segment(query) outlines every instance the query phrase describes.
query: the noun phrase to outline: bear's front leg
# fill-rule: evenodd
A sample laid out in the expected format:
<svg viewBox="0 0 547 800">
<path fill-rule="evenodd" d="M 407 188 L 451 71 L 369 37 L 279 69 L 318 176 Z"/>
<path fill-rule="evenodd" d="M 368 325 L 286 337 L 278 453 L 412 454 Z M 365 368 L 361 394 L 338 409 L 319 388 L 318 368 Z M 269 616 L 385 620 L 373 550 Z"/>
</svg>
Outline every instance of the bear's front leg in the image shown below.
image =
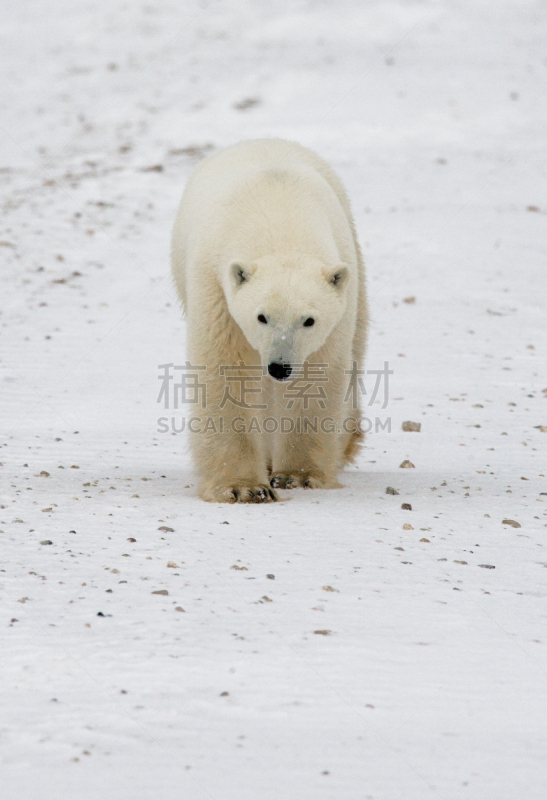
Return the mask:
<svg viewBox="0 0 547 800">
<path fill-rule="evenodd" d="M 249 503 L 265 503 L 278 501 L 278 496 L 270 486 L 268 473 L 263 455 L 253 434 L 235 432 L 229 428 L 227 432 L 205 433 L 190 433 L 190 440 L 197 468 L 201 476 L 199 492 L 201 498 L 208 502 Z"/>
<path fill-rule="evenodd" d="M 304 432 L 293 432 L 286 434 L 281 434 L 277 439 L 270 485 L 274 488 L 290 489 L 297 488 L 314 489 L 321 488 L 325 489 L 340 488 L 341 484 L 337 481 L 336 476 L 340 466 L 340 444 L 339 437 L 334 433 L 308 431 Z"/>
<path fill-rule="evenodd" d="M 200 418 L 199 425 L 190 426 L 189 441 L 196 467 L 200 477 L 199 492 L 201 499 L 211 502 L 246 503 L 266 503 L 278 501 L 278 496 L 270 485 L 268 465 L 269 461 L 264 451 L 265 444 L 253 423 L 257 414 L 265 407 L 262 392 L 263 371 L 256 354 L 247 345 L 242 335 L 229 316 L 226 309 L 219 315 L 215 307 L 202 309 L 196 304 L 197 318 L 190 316 L 188 326 L 189 335 L 188 350 L 191 363 L 207 367 L 201 373 L 203 395 L 201 399 L 208 418 Z M 200 325 L 199 319 L 212 319 L 214 324 L 207 326 Z"/>
</svg>

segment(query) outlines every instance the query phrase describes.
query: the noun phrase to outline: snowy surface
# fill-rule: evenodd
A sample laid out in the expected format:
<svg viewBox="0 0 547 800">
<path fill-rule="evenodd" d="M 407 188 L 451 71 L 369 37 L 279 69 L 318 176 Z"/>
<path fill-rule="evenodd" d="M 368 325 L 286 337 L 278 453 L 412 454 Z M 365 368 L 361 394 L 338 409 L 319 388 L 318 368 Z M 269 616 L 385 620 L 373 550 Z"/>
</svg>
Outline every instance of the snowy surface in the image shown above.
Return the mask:
<svg viewBox="0 0 547 800">
<path fill-rule="evenodd" d="M 547 563 L 547 389 L 545 292 L 547 244 L 546 147 L 547 9 L 533 0 L 274 2 L 212 0 L 208 3 L 5 0 L 1 12 L 2 79 L 0 165 L 4 210 L 0 235 L 2 361 L 1 647 L 0 792 L 1 800 L 205 800 L 489 800 L 544 799 L 546 783 Z M 357 467 L 346 471 L 341 491 L 288 493 L 274 506 L 214 506 L 199 501 L 184 436 L 158 433 L 158 363 L 184 363 L 184 327 L 169 276 L 168 237 L 182 188 L 199 155 L 240 139 L 276 135 L 298 140 L 324 155 L 340 173 L 350 193 L 367 265 L 372 320 L 366 366 L 393 368 L 389 407 L 366 410 L 391 420 L 391 429 L 370 434 Z M 402 432 L 403 420 L 421 421 L 421 433 Z M 416 469 L 398 468 L 408 458 Z"/>
</svg>

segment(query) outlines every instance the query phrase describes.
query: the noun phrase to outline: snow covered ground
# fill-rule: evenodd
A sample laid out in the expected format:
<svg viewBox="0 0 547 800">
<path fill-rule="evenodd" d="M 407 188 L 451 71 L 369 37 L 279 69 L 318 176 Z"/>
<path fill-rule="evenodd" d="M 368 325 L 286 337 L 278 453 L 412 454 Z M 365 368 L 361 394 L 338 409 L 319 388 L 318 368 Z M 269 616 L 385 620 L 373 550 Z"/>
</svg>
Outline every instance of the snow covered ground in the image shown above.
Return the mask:
<svg viewBox="0 0 547 800">
<path fill-rule="evenodd" d="M 546 166 L 547 8 L 535 0 L 367 0 L 152 2 L 133 4 L 119 0 L 5 0 L 1 13 L 1 331 L 2 497 L 1 508 L 0 797 L 4 800 L 205 800 L 489 800 L 544 799 L 546 790 L 547 555 Z M 282 492 L 284 502 L 270 506 L 214 506 L 199 501 L 184 435 L 158 432 L 158 364 L 184 362 L 184 326 L 169 276 L 168 237 L 184 182 L 201 155 L 240 139 L 274 135 L 301 141 L 329 159 L 348 187 L 366 260 L 372 319 L 366 368 L 393 368 L 388 408 L 372 405 L 366 414 L 391 419 L 391 428 L 370 433 L 358 464 L 343 476 L 344 489 L 330 492 Z M 421 433 L 401 431 L 404 420 L 421 422 Z M 408 458 L 416 469 L 398 468 Z"/>
</svg>

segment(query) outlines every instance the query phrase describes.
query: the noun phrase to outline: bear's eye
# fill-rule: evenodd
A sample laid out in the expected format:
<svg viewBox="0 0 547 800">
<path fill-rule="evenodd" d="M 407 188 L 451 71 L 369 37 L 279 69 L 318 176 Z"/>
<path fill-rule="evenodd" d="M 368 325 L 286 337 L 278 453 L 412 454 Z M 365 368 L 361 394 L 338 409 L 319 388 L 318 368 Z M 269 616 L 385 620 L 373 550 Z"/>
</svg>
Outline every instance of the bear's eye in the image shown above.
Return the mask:
<svg viewBox="0 0 547 800">
<path fill-rule="evenodd" d="M 333 277 L 332 276 L 331 283 L 336 286 L 340 281 L 342 276 L 341 275 L 340 273 L 336 273 Z"/>
<path fill-rule="evenodd" d="M 314 325 L 316 323 L 315 322 L 314 318 L 310 317 L 306 319 L 303 324 L 304 327 L 310 327 Z"/>
<path fill-rule="evenodd" d="M 263 324 L 267 324 L 267 320 L 265 316 L 263 314 L 259 314 L 257 318 L 259 322 Z"/>
</svg>

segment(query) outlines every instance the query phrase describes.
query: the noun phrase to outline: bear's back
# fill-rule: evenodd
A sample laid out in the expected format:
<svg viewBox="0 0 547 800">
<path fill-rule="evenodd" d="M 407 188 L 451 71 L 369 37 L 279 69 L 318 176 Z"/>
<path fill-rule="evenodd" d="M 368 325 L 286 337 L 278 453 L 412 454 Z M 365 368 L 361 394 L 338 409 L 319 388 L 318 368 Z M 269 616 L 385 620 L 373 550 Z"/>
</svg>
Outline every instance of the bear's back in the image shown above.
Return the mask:
<svg viewBox="0 0 547 800">
<path fill-rule="evenodd" d="M 329 184 L 338 198 L 348 218 L 352 218 L 349 201 L 342 183 L 333 169 L 317 154 L 297 143 L 277 138 L 242 141 L 229 146 L 205 159 L 196 169 L 189 180 L 187 188 L 191 190 L 192 183 L 197 180 L 202 184 L 211 182 L 211 190 L 215 192 L 215 188 L 224 179 L 227 183 L 236 176 L 255 170 L 267 170 L 273 176 L 283 177 L 286 169 L 307 166 L 318 172 Z"/>
<path fill-rule="evenodd" d="M 314 239 L 313 227 L 316 231 L 330 227 L 328 217 L 338 217 L 341 223 L 334 226 L 337 231 L 346 230 L 342 238 L 351 240 L 360 272 L 362 267 L 349 201 L 342 183 L 332 168 L 317 154 L 297 143 L 277 138 L 243 141 L 232 145 L 208 157 L 195 169 L 186 186 L 173 232 L 172 249 L 173 273 L 182 301 L 186 306 L 186 265 L 190 256 L 203 250 L 214 257 L 215 238 L 224 242 L 226 231 L 237 229 L 243 239 L 255 238 L 245 236 L 246 229 L 252 228 L 263 196 L 268 198 L 270 213 L 274 211 L 273 199 L 277 196 L 277 222 L 274 226 L 280 233 L 279 239 L 292 240 L 291 229 L 298 228 L 299 207 L 297 196 L 301 193 L 304 199 L 312 197 L 314 187 L 317 195 L 323 195 L 307 225 L 300 226 L 301 238 L 304 230 L 310 227 L 310 240 Z M 283 213 L 287 197 L 296 199 L 293 216 Z M 288 186 L 290 190 L 283 200 L 283 192 Z M 232 203 L 234 197 L 240 198 L 236 204 Z M 330 210 L 324 202 L 325 196 Z"/>
</svg>

